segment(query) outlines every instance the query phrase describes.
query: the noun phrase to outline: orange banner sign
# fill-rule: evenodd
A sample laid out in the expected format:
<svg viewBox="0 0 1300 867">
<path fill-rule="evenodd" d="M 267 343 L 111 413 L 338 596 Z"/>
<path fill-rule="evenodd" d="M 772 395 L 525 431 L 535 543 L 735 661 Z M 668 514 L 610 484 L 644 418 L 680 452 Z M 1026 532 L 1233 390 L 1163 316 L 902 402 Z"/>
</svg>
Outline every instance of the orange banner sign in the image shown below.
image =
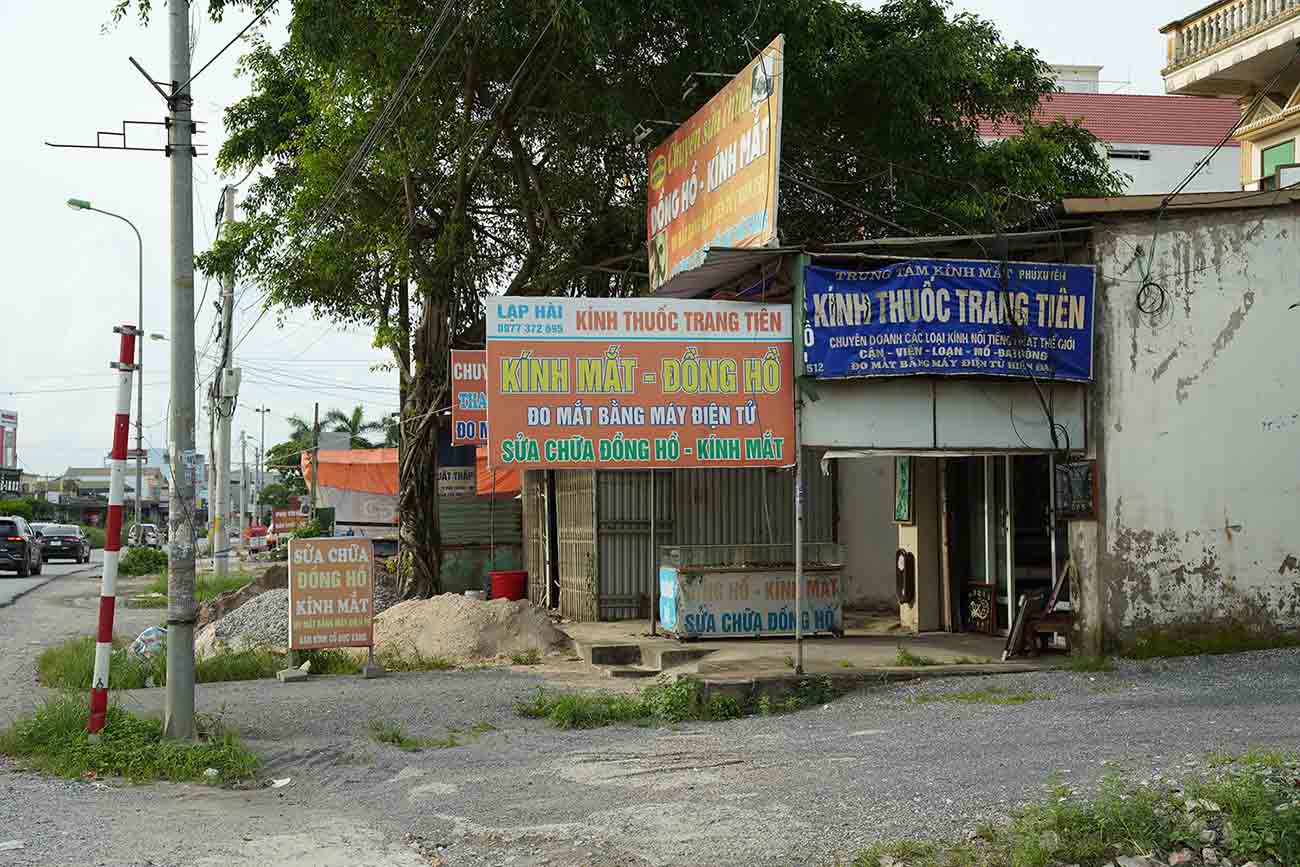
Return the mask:
<svg viewBox="0 0 1300 867">
<path fill-rule="evenodd" d="M 289 543 L 289 615 L 290 649 L 297 650 L 337 647 L 365 647 L 373 645 L 373 617 L 374 555 L 371 541 L 363 538 L 315 538 L 311 539 L 291 539 Z"/>
<path fill-rule="evenodd" d="M 776 237 L 784 66 L 784 36 L 778 36 L 766 49 L 649 155 L 647 232 L 650 284 L 652 293 L 678 273 L 700 266 L 709 247 L 761 247 L 772 243 Z"/>
<path fill-rule="evenodd" d="M 451 350 L 452 425 L 452 446 L 481 445 L 487 443 L 487 408 L 485 374 L 486 350 Z"/>
<path fill-rule="evenodd" d="M 489 301 L 487 317 L 489 460 L 494 469 L 561 468 L 657 468 L 791 466 L 794 462 L 792 315 L 791 306 L 712 301 L 666 301 L 651 299 L 559 299 Z"/>
</svg>

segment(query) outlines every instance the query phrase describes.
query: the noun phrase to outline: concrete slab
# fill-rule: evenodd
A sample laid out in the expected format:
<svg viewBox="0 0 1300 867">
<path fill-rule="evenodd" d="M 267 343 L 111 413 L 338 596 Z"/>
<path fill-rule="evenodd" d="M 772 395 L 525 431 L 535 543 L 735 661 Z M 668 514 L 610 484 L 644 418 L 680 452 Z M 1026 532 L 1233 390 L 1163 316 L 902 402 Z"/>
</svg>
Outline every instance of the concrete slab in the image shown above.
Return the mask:
<svg viewBox="0 0 1300 867">
<path fill-rule="evenodd" d="M 931 633 L 916 635 L 902 631 L 896 617 L 852 612 L 846 616 L 846 634 L 841 638 L 825 636 L 804 640 L 804 674 L 852 677 L 869 674 L 889 677 L 975 673 L 1006 673 L 1050 667 L 1059 654 L 1049 654 L 1038 660 L 1018 660 L 1005 664 L 1000 661 L 1004 642 L 1002 637 L 973 634 Z M 786 678 L 794 675 L 796 647 L 793 638 L 682 641 L 649 634 L 645 620 L 607 623 L 568 623 L 560 626 L 573 639 L 585 661 L 595 665 L 616 665 L 695 674 L 702 678 L 746 680 L 767 677 Z"/>
</svg>

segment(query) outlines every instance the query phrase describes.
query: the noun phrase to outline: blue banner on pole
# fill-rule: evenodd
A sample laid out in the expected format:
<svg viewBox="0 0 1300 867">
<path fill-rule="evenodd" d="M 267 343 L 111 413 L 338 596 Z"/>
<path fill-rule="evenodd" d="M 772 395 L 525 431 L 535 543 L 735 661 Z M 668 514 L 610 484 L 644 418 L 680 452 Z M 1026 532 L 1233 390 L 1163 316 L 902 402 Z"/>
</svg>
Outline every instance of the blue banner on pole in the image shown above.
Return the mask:
<svg viewBox="0 0 1300 867">
<path fill-rule="evenodd" d="M 969 375 L 1091 381 L 1094 310 L 1094 271 L 1092 266 L 1007 262 L 1005 284 L 1000 261 L 904 260 L 863 272 L 812 266 L 805 268 L 804 362 L 806 375 L 820 380 L 911 375 Z"/>
</svg>

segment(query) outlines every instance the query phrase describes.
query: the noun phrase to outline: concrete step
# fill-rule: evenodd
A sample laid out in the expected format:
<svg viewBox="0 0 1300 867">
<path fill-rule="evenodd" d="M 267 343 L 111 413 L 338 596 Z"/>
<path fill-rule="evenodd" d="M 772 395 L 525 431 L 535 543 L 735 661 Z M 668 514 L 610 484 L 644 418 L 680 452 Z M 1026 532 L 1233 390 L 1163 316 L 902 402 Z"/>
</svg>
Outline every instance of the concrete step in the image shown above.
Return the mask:
<svg viewBox="0 0 1300 867">
<path fill-rule="evenodd" d="M 612 667 L 606 668 L 605 672 L 606 676 L 613 678 L 630 679 L 639 679 L 652 678 L 661 674 L 660 670 L 639 666 L 623 666 L 619 667 Z"/>
<path fill-rule="evenodd" d="M 689 666 L 716 651 L 709 649 L 684 647 L 670 647 L 659 644 L 653 644 L 642 647 L 642 656 L 644 665 L 663 671 L 673 668 Z"/>
<path fill-rule="evenodd" d="M 594 666 L 636 666 L 642 663 L 642 651 L 640 645 L 633 643 L 590 643 L 578 642 L 578 653 L 585 661 Z"/>
</svg>

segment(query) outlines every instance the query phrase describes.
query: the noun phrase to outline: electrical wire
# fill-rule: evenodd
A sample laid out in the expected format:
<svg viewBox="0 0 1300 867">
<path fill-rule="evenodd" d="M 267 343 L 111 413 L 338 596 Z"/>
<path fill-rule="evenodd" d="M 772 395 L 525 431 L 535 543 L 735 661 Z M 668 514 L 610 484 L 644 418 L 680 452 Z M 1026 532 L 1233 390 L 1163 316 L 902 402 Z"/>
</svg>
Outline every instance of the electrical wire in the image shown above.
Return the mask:
<svg viewBox="0 0 1300 867">
<path fill-rule="evenodd" d="M 257 15 L 251 20 L 209 60 L 199 70 L 193 74 L 177 89 L 177 93 L 183 92 L 190 84 L 228 50 L 238 40 L 270 11 L 278 0 L 269 0 Z"/>
</svg>

